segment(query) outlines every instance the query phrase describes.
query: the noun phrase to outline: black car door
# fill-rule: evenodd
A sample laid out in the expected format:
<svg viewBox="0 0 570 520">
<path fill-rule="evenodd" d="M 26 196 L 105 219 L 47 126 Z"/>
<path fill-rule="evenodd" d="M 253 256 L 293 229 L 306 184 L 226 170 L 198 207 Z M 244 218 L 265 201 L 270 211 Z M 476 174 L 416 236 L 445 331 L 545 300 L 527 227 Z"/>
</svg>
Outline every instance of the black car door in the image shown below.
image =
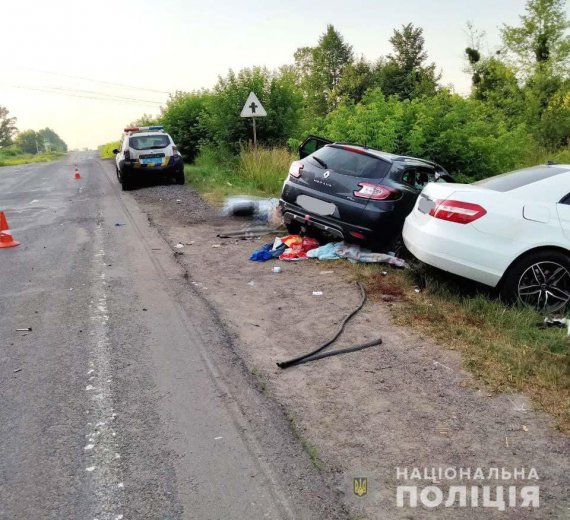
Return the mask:
<svg viewBox="0 0 570 520">
<path fill-rule="evenodd" d="M 299 156 L 301 160 L 327 144 L 331 144 L 333 142 L 318 136 L 310 135 L 302 142 L 299 148 Z"/>
</svg>

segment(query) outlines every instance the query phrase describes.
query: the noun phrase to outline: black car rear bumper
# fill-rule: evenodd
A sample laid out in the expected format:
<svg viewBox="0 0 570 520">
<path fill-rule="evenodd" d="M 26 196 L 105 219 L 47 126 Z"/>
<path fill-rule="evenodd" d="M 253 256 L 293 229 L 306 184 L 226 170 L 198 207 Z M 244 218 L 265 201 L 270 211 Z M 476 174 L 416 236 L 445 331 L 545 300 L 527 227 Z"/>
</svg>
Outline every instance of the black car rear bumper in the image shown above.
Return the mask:
<svg viewBox="0 0 570 520">
<path fill-rule="evenodd" d="M 337 237 L 342 240 L 353 241 L 368 239 L 372 238 L 373 231 L 365 227 L 350 224 L 319 215 L 310 213 L 296 205 L 288 203 L 280 198 L 280 205 L 284 220 L 288 224 L 292 222 L 297 222 L 303 225 L 317 229 Z"/>
</svg>

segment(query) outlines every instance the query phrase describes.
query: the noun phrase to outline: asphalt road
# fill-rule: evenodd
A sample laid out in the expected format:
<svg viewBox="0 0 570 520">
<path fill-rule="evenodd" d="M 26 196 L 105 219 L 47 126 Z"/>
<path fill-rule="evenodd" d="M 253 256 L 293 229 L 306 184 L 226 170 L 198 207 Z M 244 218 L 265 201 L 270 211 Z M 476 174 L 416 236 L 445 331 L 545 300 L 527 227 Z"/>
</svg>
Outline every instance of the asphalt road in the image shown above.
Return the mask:
<svg viewBox="0 0 570 520">
<path fill-rule="evenodd" d="M 318 489 L 319 481 L 273 411 L 261 404 L 248 412 L 259 395 L 244 386 L 242 370 L 228 350 L 226 364 L 220 357 L 225 339 L 208 310 L 189 292 L 172 251 L 151 227 L 131 196 L 120 192 L 110 164 L 97 160 L 94 152 L 82 152 L 59 162 L 0 168 L 0 210 L 4 210 L 14 236 L 22 245 L 0 252 L 0 519 L 175 519 L 337 518 L 334 507 L 328 503 L 326 490 L 308 497 L 312 483 Z M 83 179 L 73 180 L 73 165 L 77 163 Z M 259 416 L 260 427 L 250 416 Z M 29 333 L 16 330 L 31 327 Z"/>
</svg>

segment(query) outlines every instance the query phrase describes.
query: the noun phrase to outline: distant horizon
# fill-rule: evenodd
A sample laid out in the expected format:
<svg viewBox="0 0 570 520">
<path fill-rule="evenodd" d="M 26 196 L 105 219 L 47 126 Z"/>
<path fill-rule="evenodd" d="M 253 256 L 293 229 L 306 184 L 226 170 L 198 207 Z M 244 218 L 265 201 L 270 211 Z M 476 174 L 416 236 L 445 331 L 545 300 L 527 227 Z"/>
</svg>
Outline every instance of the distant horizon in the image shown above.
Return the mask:
<svg viewBox="0 0 570 520">
<path fill-rule="evenodd" d="M 6 39 L 18 51 L 7 56 L 6 70 L 11 71 L 0 80 L 0 105 L 5 106 L 17 120 L 18 131 L 51 127 L 73 149 L 95 149 L 101 144 L 118 138 L 126 125 L 144 114 L 158 115 L 171 93 L 213 88 L 219 76 L 248 67 L 259 66 L 272 70 L 294 62 L 293 55 L 298 47 L 315 45 L 330 22 L 353 48 L 355 57 L 375 61 L 391 52 L 389 39 L 395 29 L 409 22 L 423 28 L 428 59 L 442 74 L 441 84 L 464 96 L 470 92 L 470 76 L 465 70 L 464 48 L 469 45 L 465 23 L 472 22 L 476 29 L 486 32 L 484 52 L 493 52 L 500 43 L 499 27 L 502 23 L 517 24 L 519 15 L 524 13 L 525 0 L 481 1 L 476 6 L 451 0 L 429 1 L 411 0 L 404 5 L 388 6 L 387 2 L 358 1 L 349 6 L 337 0 L 312 4 L 310 8 L 322 15 L 322 21 L 306 20 L 302 15 L 304 4 L 295 0 L 286 6 L 274 0 L 257 5 L 250 1 L 234 3 L 223 0 L 215 5 L 202 5 L 194 1 L 170 0 L 157 8 L 168 12 L 167 23 L 155 23 L 163 16 L 149 0 L 125 0 L 119 8 L 109 0 L 100 2 L 86 20 L 83 7 L 70 0 L 56 0 L 48 5 L 37 5 L 29 0 L 5 8 Z M 124 19 L 116 12 L 127 13 L 130 27 L 142 27 L 140 31 L 133 30 L 133 36 L 124 36 Z M 145 36 L 145 27 L 152 27 L 149 37 Z"/>
</svg>

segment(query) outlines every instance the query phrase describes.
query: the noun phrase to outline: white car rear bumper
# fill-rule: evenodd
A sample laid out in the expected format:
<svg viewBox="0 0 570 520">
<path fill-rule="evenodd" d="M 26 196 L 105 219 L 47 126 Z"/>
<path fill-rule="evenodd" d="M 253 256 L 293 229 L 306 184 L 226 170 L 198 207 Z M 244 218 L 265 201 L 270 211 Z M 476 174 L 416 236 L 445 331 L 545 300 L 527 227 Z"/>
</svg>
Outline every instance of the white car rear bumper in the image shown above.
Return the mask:
<svg viewBox="0 0 570 520">
<path fill-rule="evenodd" d="M 417 217 L 418 211 L 414 210 L 406 219 L 403 230 L 403 240 L 409 251 L 417 258 L 427 264 L 457 275 L 494 287 L 498 284 L 504 272 L 504 267 L 498 267 L 510 264 L 508 259 L 492 258 L 492 255 L 500 255 L 492 250 L 480 248 L 481 234 L 471 226 L 440 221 L 423 214 Z M 474 259 L 486 260 L 484 265 L 474 263 Z M 492 264 L 497 268 L 493 270 Z"/>
</svg>

